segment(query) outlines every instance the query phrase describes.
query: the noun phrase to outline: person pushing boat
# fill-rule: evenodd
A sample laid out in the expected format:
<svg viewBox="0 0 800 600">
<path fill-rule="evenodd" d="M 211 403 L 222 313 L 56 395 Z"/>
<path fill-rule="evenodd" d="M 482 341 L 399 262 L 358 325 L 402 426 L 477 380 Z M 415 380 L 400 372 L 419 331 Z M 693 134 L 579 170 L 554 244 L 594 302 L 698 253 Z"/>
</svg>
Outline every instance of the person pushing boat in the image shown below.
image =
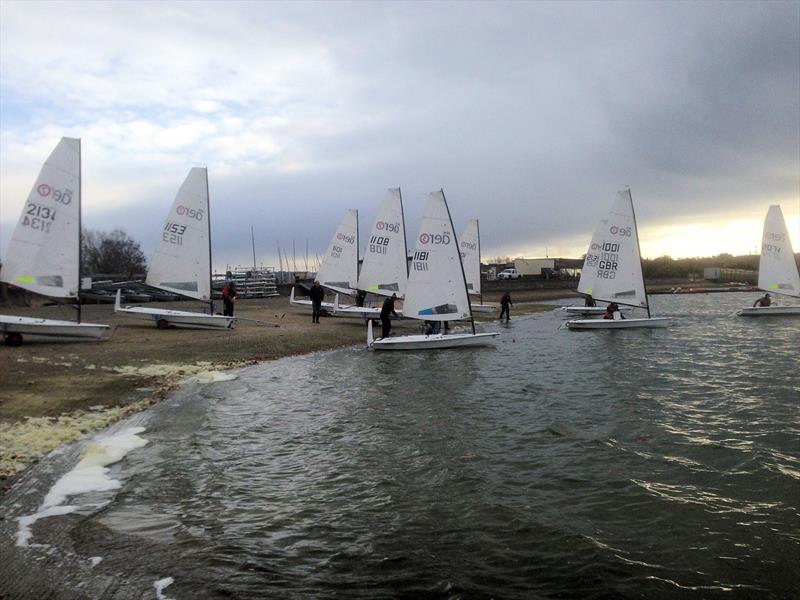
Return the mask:
<svg viewBox="0 0 800 600">
<path fill-rule="evenodd" d="M 584 306 L 587 307 L 596 307 L 596 302 L 591 294 L 587 294 L 585 298 L 585 302 Z"/>
<path fill-rule="evenodd" d="M 382 306 L 380 317 L 382 328 L 382 337 L 385 338 L 389 337 L 391 329 L 391 323 L 390 314 L 398 318 L 398 314 L 395 311 L 394 305 L 397 298 L 396 293 L 393 293 L 391 297 L 387 297 Z"/>
</svg>

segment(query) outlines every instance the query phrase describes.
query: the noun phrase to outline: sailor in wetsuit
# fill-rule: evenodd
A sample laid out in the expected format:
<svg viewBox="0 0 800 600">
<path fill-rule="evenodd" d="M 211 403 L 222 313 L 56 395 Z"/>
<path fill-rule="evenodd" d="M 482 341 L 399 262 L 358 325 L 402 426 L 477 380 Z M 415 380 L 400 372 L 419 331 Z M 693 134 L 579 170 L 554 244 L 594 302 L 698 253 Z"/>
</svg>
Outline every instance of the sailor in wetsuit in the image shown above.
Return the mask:
<svg viewBox="0 0 800 600">
<path fill-rule="evenodd" d="M 759 298 L 753 305 L 755 308 L 756 306 L 763 307 L 767 307 L 771 305 L 771 298 L 769 293 L 766 293 L 763 297 Z"/>
<path fill-rule="evenodd" d="M 382 325 L 382 337 L 385 338 L 389 337 L 391 326 L 390 314 L 399 317 L 395 311 L 394 305 L 397 295 L 393 293 L 391 297 L 386 298 L 381 308 L 380 318 Z"/>
</svg>

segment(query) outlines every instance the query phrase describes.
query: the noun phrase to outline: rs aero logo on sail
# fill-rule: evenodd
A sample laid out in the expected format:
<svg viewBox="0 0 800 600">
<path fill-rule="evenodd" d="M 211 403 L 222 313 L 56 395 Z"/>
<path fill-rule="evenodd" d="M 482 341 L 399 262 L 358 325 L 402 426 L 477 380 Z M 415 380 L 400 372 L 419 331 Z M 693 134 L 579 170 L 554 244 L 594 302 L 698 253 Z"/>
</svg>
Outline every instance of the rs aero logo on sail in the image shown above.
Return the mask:
<svg viewBox="0 0 800 600">
<path fill-rule="evenodd" d="M 400 230 L 400 223 L 390 223 L 382 221 L 378 221 L 376 224 L 376 229 L 380 231 L 386 231 L 392 233 L 398 233 Z"/>
<path fill-rule="evenodd" d="M 72 198 L 72 191 L 68 189 L 63 191 L 61 190 L 54 189 L 48 184 L 42 183 L 37 186 L 37 193 L 42 197 L 49 197 L 51 193 L 54 201 L 63 205 L 70 205 Z"/>
<path fill-rule="evenodd" d="M 184 216 L 201 221 L 203 220 L 204 215 L 204 211 L 201 209 L 194 209 L 180 205 L 176 207 L 176 211 L 177 215 Z"/>
<path fill-rule="evenodd" d="M 449 233 L 434 234 L 426 233 L 420 233 L 419 240 L 421 244 L 448 245 L 452 242 Z"/>
</svg>

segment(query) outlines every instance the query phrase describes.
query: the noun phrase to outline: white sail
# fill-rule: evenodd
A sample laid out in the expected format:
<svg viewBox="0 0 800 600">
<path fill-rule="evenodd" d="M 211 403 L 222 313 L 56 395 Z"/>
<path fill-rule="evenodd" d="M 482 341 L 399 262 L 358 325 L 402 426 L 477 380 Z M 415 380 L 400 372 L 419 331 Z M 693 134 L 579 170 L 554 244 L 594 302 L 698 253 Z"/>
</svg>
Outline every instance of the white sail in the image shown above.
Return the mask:
<svg viewBox="0 0 800 600">
<path fill-rule="evenodd" d="M 0 274 L 0 280 L 39 294 L 59 298 L 76 298 L 78 294 L 79 278 L 80 214 L 80 140 L 63 137 L 44 164 L 28 197 L 10 243 Z"/>
<path fill-rule="evenodd" d="M 404 316 L 413 318 L 436 321 L 446 321 L 471 318 L 471 313 L 460 255 L 447 203 L 443 191 L 430 193 L 416 242 L 403 308 Z"/>
<path fill-rule="evenodd" d="M 402 200 L 399 188 L 389 189 L 378 213 L 367 244 L 358 280 L 358 289 L 380 295 L 390 296 L 395 292 L 399 298 L 404 298 L 408 276 L 407 265 L 407 254 Z"/>
<path fill-rule="evenodd" d="M 468 223 L 462 235 L 459 239 L 462 260 L 468 293 L 477 295 L 481 294 L 480 279 L 480 251 L 479 224 L 477 219 L 472 219 Z"/>
<path fill-rule="evenodd" d="M 773 205 L 769 207 L 764 224 L 759 268 L 758 287 L 766 291 L 792 296 L 800 297 L 800 276 L 794 256 L 788 232 L 780 206 Z"/>
<path fill-rule="evenodd" d="M 316 279 L 322 285 L 331 290 L 346 294 L 353 295 L 357 286 L 358 276 L 358 210 L 349 208 L 336 230 L 321 265 Z"/>
<path fill-rule="evenodd" d="M 146 283 L 151 286 L 200 300 L 209 301 L 211 297 L 210 281 L 211 265 L 209 234 L 209 204 L 207 168 L 192 168 L 178 192 L 161 232 L 161 239 L 152 258 L 147 275 Z"/>
<path fill-rule="evenodd" d="M 647 307 L 647 302 L 641 266 L 640 253 L 630 190 L 624 190 L 619 192 L 610 212 L 606 218 L 601 221 L 592 238 L 584 263 L 578 288 L 579 293 L 590 294 L 596 299 L 639 307 Z"/>
</svg>

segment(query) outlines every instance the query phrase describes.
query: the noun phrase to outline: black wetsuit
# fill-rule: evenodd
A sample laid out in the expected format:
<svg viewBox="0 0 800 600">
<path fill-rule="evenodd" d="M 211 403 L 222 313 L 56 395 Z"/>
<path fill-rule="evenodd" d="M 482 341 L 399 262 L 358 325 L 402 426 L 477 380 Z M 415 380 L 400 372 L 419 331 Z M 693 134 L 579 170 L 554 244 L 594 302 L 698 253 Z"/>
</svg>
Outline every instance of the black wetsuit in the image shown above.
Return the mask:
<svg viewBox="0 0 800 600">
<path fill-rule="evenodd" d="M 309 292 L 309 296 L 312 302 L 312 323 L 319 323 L 319 319 L 321 308 L 321 304 L 324 298 L 325 293 L 323 287 L 314 285 Z"/>
<path fill-rule="evenodd" d="M 234 281 L 228 282 L 223 290 L 224 316 L 230 317 L 234 317 L 234 302 L 237 296 L 236 288 Z"/>
<path fill-rule="evenodd" d="M 384 302 L 381 309 L 380 318 L 382 325 L 382 337 L 385 338 L 389 336 L 391 327 L 390 313 L 396 317 L 398 316 L 394 307 L 395 299 L 389 296 Z"/>
<path fill-rule="evenodd" d="M 500 320 L 502 320 L 504 315 L 506 316 L 506 321 L 510 320 L 510 306 L 513 304 L 509 293 L 505 293 L 501 299 L 501 309 Z"/>
</svg>

